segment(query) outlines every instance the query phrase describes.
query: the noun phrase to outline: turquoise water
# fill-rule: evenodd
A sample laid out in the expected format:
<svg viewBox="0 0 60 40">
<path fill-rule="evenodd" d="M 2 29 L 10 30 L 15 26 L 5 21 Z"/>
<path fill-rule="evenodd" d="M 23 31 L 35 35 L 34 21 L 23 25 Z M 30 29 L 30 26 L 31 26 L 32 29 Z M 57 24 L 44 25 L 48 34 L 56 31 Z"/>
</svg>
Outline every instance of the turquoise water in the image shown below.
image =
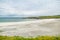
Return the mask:
<svg viewBox="0 0 60 40">
<path fill-rule="evenodd" d="M 19 17 L 0 17 L 0 22 L 17 22 L 22 21 L 26 21 L 26 19 Z"/>
</svg>

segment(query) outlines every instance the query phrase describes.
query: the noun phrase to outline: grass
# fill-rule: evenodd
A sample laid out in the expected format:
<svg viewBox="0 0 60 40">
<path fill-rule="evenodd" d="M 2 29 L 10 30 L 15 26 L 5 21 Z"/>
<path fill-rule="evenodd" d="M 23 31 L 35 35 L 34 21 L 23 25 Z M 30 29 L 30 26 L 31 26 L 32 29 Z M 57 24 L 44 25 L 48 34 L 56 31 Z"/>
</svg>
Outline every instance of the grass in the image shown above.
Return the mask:
<svg viewBox="0 0 60 40">
<path fill-rule="evenodd" d="M 26 17 L 29 19 L 49 19 L 56 18 L 54 19 L 59 18 L 60 18 L 60 15 L 55 15 L 53 16 L 44 16 L 32 17 Z"/>
<path fill-rule="evenodd" d="M 27 39 L 27 37 L 15 36 L 0 36 L 0 40 L 60 40 L 60 36 L 42 36 L 32 37 L 28 37 Z"/>
</svg>

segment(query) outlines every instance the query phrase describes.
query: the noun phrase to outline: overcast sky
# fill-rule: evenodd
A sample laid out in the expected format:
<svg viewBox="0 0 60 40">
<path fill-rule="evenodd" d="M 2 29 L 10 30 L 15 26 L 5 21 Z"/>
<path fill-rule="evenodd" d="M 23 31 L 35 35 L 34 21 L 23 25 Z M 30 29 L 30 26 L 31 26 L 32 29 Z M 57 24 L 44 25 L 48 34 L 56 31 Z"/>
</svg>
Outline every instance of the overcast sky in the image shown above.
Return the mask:
<svg viewBox="0 0 60 40">
<path fill-rule="evenodd" d="M 0 16 L 35 16 L 48 15 L 60 15 L 60 0 L 0 0 Z"/>
</svg>

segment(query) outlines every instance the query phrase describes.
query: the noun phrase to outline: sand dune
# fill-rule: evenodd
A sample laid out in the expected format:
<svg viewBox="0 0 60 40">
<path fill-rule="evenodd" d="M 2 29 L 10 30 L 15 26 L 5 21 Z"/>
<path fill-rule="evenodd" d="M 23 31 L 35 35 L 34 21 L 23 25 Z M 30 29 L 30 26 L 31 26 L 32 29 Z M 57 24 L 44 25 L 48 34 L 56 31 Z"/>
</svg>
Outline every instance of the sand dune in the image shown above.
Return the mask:
<svg viewBox="0 0 60 40">
<path fill-rule="evenodd" d="M 13 36 L 15 35 L 20 36 L 31 36 L 44 35 L 49 35 L 53 36 L 58 35 L 60 34 L 60 19 L 43 19 L 39 20 L 35 20 L 22 22 L 10 22 L 4 23 L 0 23 L 0 32 L 1 30 L 0 35 L 4 35 Z"/>
</svg>

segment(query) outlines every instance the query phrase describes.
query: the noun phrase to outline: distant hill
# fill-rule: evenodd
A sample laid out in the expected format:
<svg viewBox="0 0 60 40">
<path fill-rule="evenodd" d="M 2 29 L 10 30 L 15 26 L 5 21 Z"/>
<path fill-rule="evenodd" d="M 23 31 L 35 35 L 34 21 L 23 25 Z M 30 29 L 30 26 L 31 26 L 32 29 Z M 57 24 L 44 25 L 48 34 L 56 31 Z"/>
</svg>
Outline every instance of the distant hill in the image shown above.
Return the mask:
<svg viewBox="0 0 60 40">
<path fill-rule="evenodd" d="M 9 18 L 14 19 L 45 19 L 56 18 L 60 18 L 60 15 L 55 15 L 51 16 L 40 16 L 28 17 L 0 17 L 0 19 L 7 19 L 5 18 L 11 19 Z"/>
<path fill-rule="evenodd" d="M 26 17 L 29 19 L 45 19 L 56 18 L 60 18 L 60 15 L 54 15 L 52 16 L 44 16 L 32 17 Z"/>
</svg>

